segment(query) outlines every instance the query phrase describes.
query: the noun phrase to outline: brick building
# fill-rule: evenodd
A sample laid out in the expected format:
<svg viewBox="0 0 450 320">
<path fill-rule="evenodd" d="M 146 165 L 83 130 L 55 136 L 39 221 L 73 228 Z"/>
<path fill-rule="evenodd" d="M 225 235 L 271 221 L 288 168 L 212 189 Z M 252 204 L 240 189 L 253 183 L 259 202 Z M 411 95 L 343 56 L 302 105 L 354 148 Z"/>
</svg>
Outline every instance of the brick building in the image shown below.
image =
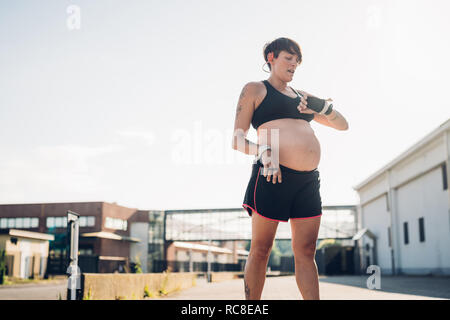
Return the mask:
<svg viewBox="0 0 450 320">
<path fill-rule="evenodd" d="M 172 243 L 172 238 L 165 242 L 166 222 L 167 213 L 177 214 L 192 222 L 192 213 L 188 210 L 141 210 L 121 206 L 115 203 L 101 202 L 9 204 L 0 204 L 0 232 L 9 229 L 16 229 L 50 235 L 55 239 L 49 242 L 49 250 L 47 268 L 47 274 L 65 274 L 67 266 L 67 211 L 69 210 L 79 214 L 79 265 L 81 272 L 90 273 L 133 272 L 133 265 L 139 262 L 142 272 L 160 272 L 166 270 L 170 263 L 194 263 L 195 268 L 204 269 L 208 247 L 207 243 L 202 244 L 192 240 L 189 248 L 188 241 Z M 219 241 L 210 248 L 212 255 L 211 259 L 215 267 L 225 268 L 234 268 L 244 263 L 248 254 L 236 241 Z M 179 234 L 187 226 L 185 221 L 172 219 L 167 227 L 172 233 Z M 215 221 L 220 221 L 220 215 L 229 215 L 228 211 L 218 210 L 215 217 L 209 215 L 211 210 L 196 210 L 201 214 L 207 216 Z M 201 220 L 203 232 L 215 232 L 205 221 Z M 234 210 L 239 214 L 243 209 L 239 208 Z M 190 236 L 205 236 L 195 233 Z M 189 259 L 185 258 L 189 253 Z"/>
<path fill-rule="evenodd" d="M 80 268 L 86 272 L 113 272 L 129 268 L 131 253 L 140 253 L 133 246 L 139 246 L 141 239 L 130 234 L 133 224 L 143 223 L 148 225 L 149 219 L 148 211 L 144 211 L 132 208 L 123 207 L 115 203 L 99 202 L 81 202 L 79 203 L 52 203 L 30 204 L 6 204 L 0 205 L 0 229 L 18 229 L 54 235 L 54 241 L 50 241 L 49 256 L 49 265 L 47 269 L 49 273 L 64 273 L 64 260 L 66 256 L 67 240 L 67 211 L 72 210 L 80 215 L 80 238 L 79 242 Z M 147 260 L 146 252 L 142 252 L 143 257 L 139 257 L 143 262 Z"/>
</svg>

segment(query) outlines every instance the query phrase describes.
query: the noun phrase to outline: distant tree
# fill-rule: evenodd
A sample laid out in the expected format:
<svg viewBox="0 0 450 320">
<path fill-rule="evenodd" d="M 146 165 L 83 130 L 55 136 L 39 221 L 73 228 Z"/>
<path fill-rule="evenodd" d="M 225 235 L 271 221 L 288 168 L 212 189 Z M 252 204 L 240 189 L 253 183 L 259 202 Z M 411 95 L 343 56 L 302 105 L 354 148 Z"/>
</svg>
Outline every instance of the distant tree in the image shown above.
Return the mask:
<svg viewBox="0 0 450 320">
<path fill-rule="evenodd" d="M 286 255 L 286 256 L 293 255 L 292 247 L 292 243 L 291 240 L 275 240 L 280 251 L 283 256 Z"/>
<path fill-rule="evenodd" d="M 134 273 L 143 273 L 141 265 L 141 262 L 139 256 L 136 256 L 135 258 L 136 262 L 134 264 Z"/>
<path fill-rule="evenodd" d="M 251 246 L 251 241 L 249 240 L 247 241 L 246 242 L 244 247 L 246 251 L 249 251 Z"/>
<path fill-rule="evenodd" d="M 0 253 L 0 284 L 2 284 L 4 283 L 4 279 L 6 272 L 6 252 L 5 250 L 1 250 Z"/>
<path fill-rule="evenodd" d="M 274 241 L 270 255 L 268 265 L 269 267 L 273 268 L 280 265 L 280 261 L 281 253 L 280 249 L 279 249 L 277 241 Z"/>
</svg>

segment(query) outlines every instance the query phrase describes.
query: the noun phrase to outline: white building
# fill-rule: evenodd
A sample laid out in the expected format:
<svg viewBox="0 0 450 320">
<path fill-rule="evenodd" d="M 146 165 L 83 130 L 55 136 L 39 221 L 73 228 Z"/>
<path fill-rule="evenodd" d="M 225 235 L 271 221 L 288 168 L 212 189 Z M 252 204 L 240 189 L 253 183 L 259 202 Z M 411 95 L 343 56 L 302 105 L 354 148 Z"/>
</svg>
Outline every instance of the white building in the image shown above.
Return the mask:
<svg viewBox="0 0 450 320">
<path fill-rule="evenodd" d="M 11 277 L 28 279 L 29 278 L 43 278 L 45 275 L 49 250 L 49 242 L 54 240 L 54 235 L 15 229 L 4 229 L 0 231 L 0 256 L 4 249 L 7 269 L 8 271 L 6 275 Z"/>
<path fill-rule="evenodd" d="M 240 242 L 238 245 L 235 241 L 225 243 L 225 247 L 221 247 L 213 245 L 209 245 L 206 243 L 193 243 L 189 242 L 175 241 L 168 247 L 168 260 L 187 262 L 187 261 L 198 262 L 207 262 L 207 256 L 209 252 L 211 255 L 211 262 L 224 263 L 228 263 L 230 264 L 237 263 L 241 260 L 246 260 L 248 256 L 249 252 L 243 249 Z"/>
<path fill-rule="evenodd" d="M 368 265 L 373 264 L 380 266 L 382 274 L 413 274 L 417 275 L 430 274 L 450 274 L 450 191 L 448 187 L 448 169 L 450 165 L 450 120 L 447 121 L 410 148 L 354 188 L 359 193 L 360 201 L 358 208 L 359 229 L 366 228 L 376 236 L 375 241 L 367 237 L 362 237 L 361 254 L 361 267 L 364 271 Z"/>
</svg>

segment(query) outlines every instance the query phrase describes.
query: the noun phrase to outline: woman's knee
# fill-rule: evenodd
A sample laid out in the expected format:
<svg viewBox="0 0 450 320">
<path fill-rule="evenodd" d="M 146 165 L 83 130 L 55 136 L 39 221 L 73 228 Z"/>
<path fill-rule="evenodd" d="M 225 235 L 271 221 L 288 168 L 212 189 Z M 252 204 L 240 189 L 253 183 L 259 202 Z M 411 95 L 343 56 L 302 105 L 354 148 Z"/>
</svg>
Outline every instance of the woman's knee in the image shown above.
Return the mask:
<svg viewBox="0 0 450 320">
<path fill-rule="evenodd" d="M 250 255 L 255 258 L 263 260 L 268 259 L 270 255 L 273 243 L 263 243 L 265 242 L 259 243 L 252 243 L 250 249 Z"/>
<path fill-rule="evenodd" d="M 314 241 L 315 242 L 310 242 L 301 244 L 297 244 L 292 246 L 294 254 L 296 260 L 300 260 L 309 259 L 309 260 L 314 259 L 316 250 L 316 242 Z"/>
</svg>

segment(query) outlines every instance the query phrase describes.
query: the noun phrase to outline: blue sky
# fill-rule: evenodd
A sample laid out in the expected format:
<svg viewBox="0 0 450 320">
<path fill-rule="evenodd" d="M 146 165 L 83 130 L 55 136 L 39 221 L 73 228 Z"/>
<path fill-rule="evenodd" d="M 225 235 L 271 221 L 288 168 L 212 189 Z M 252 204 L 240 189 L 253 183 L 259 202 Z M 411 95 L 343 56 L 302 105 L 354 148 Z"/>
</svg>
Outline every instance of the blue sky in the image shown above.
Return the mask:
<svg viewBox="0 0 450 320">
<path fill-rule="evenodd" d="M 447 17 L 450 7 L 447 1 L 378 1 L 373 0 L 309 1 L 134 1 L 0 1 L 0 203 L 19 203 L 105 201 L 142 209 L 240 208 L 250 173 L 252 158 L 231 149 L 231 137 L 238 97 L 245 82 L 264 80 L 262 49 L 265 43 L 283 35 L 296 40 L 302 48 L 303 61 L 289 85 L 325 98 L 332 97 L 337 110 L 346 117 L 351 129 L 343 132 L 310 122 L 321 144 L 322 155 L 320 164 L 322 201 L 324 205 L 356 204 L 359 198 L 352 188 L 415 143 L 450 117 L 446 95 L 450 65 L 450 42 L 446 34 L 450 27 Z M 80 8 L 80 30 L 70 30 L 67 25 L 71 4 Z M 256 134 L 252 127 L 247 138 L 256 142 Z"/>
</svg>

